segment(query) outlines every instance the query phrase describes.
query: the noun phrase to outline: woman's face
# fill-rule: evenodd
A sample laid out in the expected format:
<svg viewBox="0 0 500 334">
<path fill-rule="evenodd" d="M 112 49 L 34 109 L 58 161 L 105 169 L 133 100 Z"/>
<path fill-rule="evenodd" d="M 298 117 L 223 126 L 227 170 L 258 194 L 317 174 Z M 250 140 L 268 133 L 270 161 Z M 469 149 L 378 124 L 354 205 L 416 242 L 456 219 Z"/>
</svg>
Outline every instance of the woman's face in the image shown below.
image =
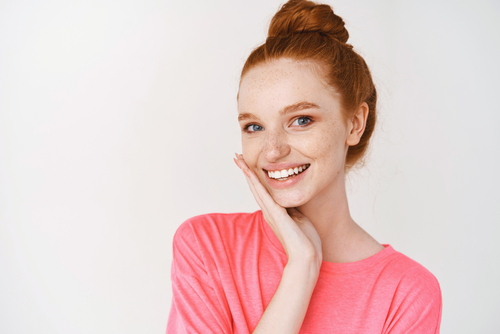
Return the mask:
<svg viewBox="0 0 500 334">
<path fill-rule="evenodd" d="M 339 95 L 325 85 L 310 65 L 283 58 L 253 68 L 241 79 L 238 103 L 239 121 L 242 131 L 242 149 L 245 162 L 255 173 L 277 203 L 284 207 L 298 207 L 318 196 L 326 196 L 335 192 L 335 186 L 341 178 L 343 184 L 345 159 L 348 145 L 350 126 L 351 122 L 343 119 Z"/>
</svg>

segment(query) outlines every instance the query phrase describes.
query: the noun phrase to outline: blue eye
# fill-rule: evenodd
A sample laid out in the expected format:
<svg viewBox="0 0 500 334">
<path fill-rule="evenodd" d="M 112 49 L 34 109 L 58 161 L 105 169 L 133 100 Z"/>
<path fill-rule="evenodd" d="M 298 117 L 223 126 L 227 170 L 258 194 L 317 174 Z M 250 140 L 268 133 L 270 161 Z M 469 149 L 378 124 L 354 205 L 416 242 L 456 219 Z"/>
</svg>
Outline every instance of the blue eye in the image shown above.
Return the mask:
<svg viewBox="0 0 500 334">
<path fill-rule="evenodd" d="M 263 127 L 259 125 L 255 124 L 251 124 L 249 125 L 244 129 L 251 132 L 259 131 L 262 131 L 263 129 Z"/>
<path fill-rule="evenodd" d="M 292 124 L 292 125 L 296 125 L 303 126 L 309 124 L 311 121 L 312 120 L 308 117 L 303 116 L 296 119 Z"/>
</svg>

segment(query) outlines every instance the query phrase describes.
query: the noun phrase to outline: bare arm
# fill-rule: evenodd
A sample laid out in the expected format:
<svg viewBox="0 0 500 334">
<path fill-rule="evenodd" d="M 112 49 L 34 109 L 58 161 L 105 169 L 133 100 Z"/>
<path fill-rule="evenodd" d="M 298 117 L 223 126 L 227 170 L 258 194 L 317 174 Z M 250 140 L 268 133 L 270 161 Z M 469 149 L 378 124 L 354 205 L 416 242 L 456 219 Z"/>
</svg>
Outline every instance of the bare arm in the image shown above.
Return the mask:
<svg viewBox="0 0 500 334">
<path fill-rule="evenodd" d="M 306 264 L 292 264 L 288 263 L 283 271 L 283 275 L 277 290 L 266 309 L 253 333 L 253 334 L 274 333 L 298 333 L 303 322 L 310 300 L 313 291 L 316 284 L 318 274 L 316 268 L 312 268 Z"/>
<path fill-rule="evenodd" d="M 258 334 L 273 333 L 294 334 L 299 332 L 309 305 L 310 299 L 317 281 L 322 260 L 321 239 L 311 222 L 296 209 L 286 209 L 278 205 L 259 181 L 257 177 L 248 167 L 240 154 L 235 161 L 244 172 L 251 190 L 264 215 L 265 219 L 283 246 L 288 258 L 280 283 L 274 295 L 266 309 L 253 333 Z"/>
</svg>

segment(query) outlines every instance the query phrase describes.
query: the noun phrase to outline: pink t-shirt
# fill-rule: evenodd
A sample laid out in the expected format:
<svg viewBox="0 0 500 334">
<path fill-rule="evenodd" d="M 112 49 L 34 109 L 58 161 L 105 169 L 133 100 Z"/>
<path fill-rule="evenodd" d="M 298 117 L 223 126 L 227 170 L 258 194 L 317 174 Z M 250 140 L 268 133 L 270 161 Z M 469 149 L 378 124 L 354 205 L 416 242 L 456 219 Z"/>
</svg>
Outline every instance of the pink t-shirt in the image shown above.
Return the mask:
<svg viewBox="0 0 500 334">
<path fill-rule="evenodd" d="M 253 213 L 210 214 L 193 217 L 180 225 L 173 238 L 173 260 L 171 272 L 173 296 L 166 333 L 252 333 L 278 287 L 287 259 L 283 248 L 259 210 Z M 385 249 L 366 259 L 350 263 L 333 263 L 323 261 L 317 283 L 301 328 L 300 333 L 356 333 L 439 333 L 442 302 L 439 284 L 435 277 L 420 264 L 385 244 Z"/>
</svg>

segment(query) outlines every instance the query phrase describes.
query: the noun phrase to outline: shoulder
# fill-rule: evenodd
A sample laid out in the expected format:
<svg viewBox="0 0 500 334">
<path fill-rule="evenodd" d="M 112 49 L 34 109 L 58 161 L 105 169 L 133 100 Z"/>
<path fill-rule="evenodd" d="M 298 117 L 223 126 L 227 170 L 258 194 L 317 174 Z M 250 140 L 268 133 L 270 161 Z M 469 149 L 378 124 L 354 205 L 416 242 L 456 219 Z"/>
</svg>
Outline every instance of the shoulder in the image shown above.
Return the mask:
<svg viewBox="0 0 500 334">
<path fill-rule="evenodd" d="M 432 300 L 441 299 L 441 293 L 438 281 L 434 275 L 426 268 L 423 265 L 398 251 L 392 250 L 392 252 L 383 266 L 382 274 L 387 277 L 389 277 L 395 293 L 395 297 L 408 298 L 408 295 L 414 295 L 415 298 L 424 298 Z"/>
<path fill-rule="evenodd" d="M 210 274 L 219 272 L 222 267 L 226 267 L 229 262 L 228 256 L 238 251 L 245 242 L 251 239 L 250 233 L 259 233 L 260 225 L 259 211 L 252 213 L 213 213 L 196 216 L 188 219 L 179 226 L 174 234 L 172 246 L 173 257 L 172 268 L 172 274 L 193 275 L 197 277 L 205 277 Z"/>
<path fill-rule="evenodd" d="M 226 231 L 231 230 L 237 230 L 259 222 L 259 216 L 260 210 L 252 213 L 212 213 L 204 214 L 192 217 L 183 222 L 177 229 L 174 236 L 174 240 L 177 239 L 194 234 L 198 234 L 202 233 L 207 234 L 211 234 L 222 229 Z"/>
<path fill-rule="evenodd" d="M 411 291 L 420 290 L 424 290 L 428 292 L 433 296 L 441 295 L 439 283 L 435 276 L 426 268 L 422 264 L 399 252 L 395 251 L 390 265 L 393 272 L 397 274 L 397 278 L 399 282 L 398 287 L 399 290 L 407 290 Z"/>
<path fill-rule="evenodd" d="M 257 232 L 260 228 L 261 210 L 251 213 L 212 213 L 195 216 L 188 219 L 181 224 L 177 229 L 174 235 L 173 240 L 174 247 L 183 245 L 192 247 L 195 246 L 206 248 L 207 246 L 216 244 L 236 242 L 240 239 L 245 238 L 250 234 Z"/>
<path fill-rule="evenodd" d="M 394 281 L 394 290 L 389 312 L 388 321 L 389 328 L 405 328 L 405 331 L 412 332 L 410 329 L 425 328 L 425 332 L 434 333 L 439 331 L 439 327 L 442 307 L 442 299 L 440 286 L 438 281 L 434 275 L 422 265 L 416 261 L 401 253 L 396 251 L 388 263 L 388 269 L 392 274 Z M 394 332 L 398 333 L 401 331 L 395 330 Z"/>
<path fill-rule="evenodd" d="M 221 225 L 219 226 L 235 223 L 246 222 L 250 220 L 255 219 L 261 211 L 260 210 L 252 213 L 241 212 L 235 213 L 209 213 L 195 216 L 188 219 L 182 223 L 179 227 L 179 229 L 186 225 L 201 227 L 209 225 Z"/>
</svg>

